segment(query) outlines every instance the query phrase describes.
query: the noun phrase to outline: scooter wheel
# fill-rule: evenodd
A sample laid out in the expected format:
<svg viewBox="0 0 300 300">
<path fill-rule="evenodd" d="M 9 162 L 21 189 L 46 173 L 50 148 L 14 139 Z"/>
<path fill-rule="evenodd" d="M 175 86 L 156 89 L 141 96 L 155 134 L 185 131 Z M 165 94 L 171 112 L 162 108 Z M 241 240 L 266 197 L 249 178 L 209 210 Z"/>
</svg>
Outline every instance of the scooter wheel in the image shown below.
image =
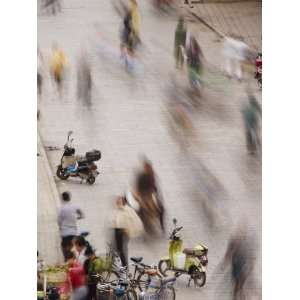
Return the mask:
<svg viewBox="0 0 300 300">
<path fill-rule="evenodd" d="M 65 173 L 61 165 L 60 164 L 57 168 L 56 174 L 58 178 L 60 178 L 62 180 L 67 180 L 69 176 L 69 174 L 65 174 Z"/>
<path fill-rule="evenodd" d="M 95 183 L 96 178 L 92 175 L 88 177 L 87 182 L 91 185 Z"/>
<path fill-rule="evenodd" d="M 191 274 L 192 278 L 194 281 L 195 286 L 198 287 L 203 287 L 205 285 L 206 281 L 206 274 L 205 272 L 201 272 L 198 268 L 194 268 Z"/>
</svg>

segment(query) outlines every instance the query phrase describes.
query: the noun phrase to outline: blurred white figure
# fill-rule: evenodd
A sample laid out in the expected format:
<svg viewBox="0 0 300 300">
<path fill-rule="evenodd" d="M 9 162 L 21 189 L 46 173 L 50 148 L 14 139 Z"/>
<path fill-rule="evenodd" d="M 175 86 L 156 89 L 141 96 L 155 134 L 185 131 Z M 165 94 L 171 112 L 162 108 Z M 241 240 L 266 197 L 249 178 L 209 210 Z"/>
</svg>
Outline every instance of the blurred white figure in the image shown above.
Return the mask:
<svg viewBox="0 0 300 300">
<path fill-rule="evenodd" d="M 243 75 L 241 63 L 246 59 L 249 48 L 246 43 L 244 43 L 241 39 L 237 39 L 233 36 L 231 37 L 226 37 L 224 38 L 223 47 L 223 53 L 224 57 L 225 69 L 226 72 L 229 77 L 233 77 L 235 76 L 238 80 L 242 80 L 243 79 Z"/>
</svg>

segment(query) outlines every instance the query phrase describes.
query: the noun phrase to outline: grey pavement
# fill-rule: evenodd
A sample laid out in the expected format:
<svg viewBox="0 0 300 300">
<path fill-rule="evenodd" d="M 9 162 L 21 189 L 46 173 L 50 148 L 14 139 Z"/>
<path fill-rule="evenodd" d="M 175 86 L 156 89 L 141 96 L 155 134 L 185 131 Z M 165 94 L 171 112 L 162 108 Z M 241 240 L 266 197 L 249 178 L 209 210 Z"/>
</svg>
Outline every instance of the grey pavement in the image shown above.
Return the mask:
<svg viewBox="0 0 300 300">
<path fill-rule="evenodd" d="M 176 16 L 164 16 L 158 15 L 148 1 L 139 1 L 142 21 L 141 29 L 143 44 L 140 54 L 141 73 L 135 76 L 129 76 L 120 66 L 116 59 L 119 47 L 119 38 L 118 33 L 120 20 L 109 1 L 70 1 L 64 0 L 62 13 L 55 16 L 38 16 L 38 43 L 47 56 L 53 41 L 57 41 L 64 49 L 70 62 L 70 73 L 68 87 L 61 100 L 56 94 L 47 74 L 44 93 L 39 105 L 42 113 L 40 125 L 45 146 L 64 146 L 67 131 L 73 129 L 77 153 L 82 153 L 95 148 L 102 150 L 102 159 L 98 164 L 101 173 L 92 187 L 71 179 L 63 183 L 57 181 L 59 190 L 67 189 L 72 192 L 73 200 L 86 212 L 86 219 L 81 221 L 80 227 L 91 231 L 90 241 L 100 252 L 105 250 L 105 224 L 113 196 L 124 193 L 132 181 L 134 170 L 138 167 L 140 154 L 145 153 L 151 160 L 159 178 L 167 210 L 167 228 L 171 229 L 171 220 L 175 215 L 184 227 L 183 235 L 185 246 L 191 246 L 198 242 L 206 244 L 209 249 L 208 281 L 203 289 L 186 288 L 187 279 L 183 278 L 178 280 L 178 299 L 230 299 L 230 283 L 221 279 L 224 274 L 216 273 L 215 269 L 225 252 L 228 238 L 239 219 L 247 218 L 251 232 L 255 238 L 256 258 L 255 276 L 259 290 L 261 286 L 261 162 L 247 156 L 243 126 L 240 110 L 245 97 L 245 84 L 227 80 L 219 69 L 222 62 L 220 46 L 213 33 L 197 23 L 189 24 L 196 32 L 208 64 L 217 68 L 213 76 L 215 86 L 206 89 L 200 111 L 194 114 L 197 134 L 189 153 L 198 160 L 191 165 L 190 156 L 184 153 L 168 132 L 168 115 L 164 104 L 166 99 L 165 90 L 169 82 L 169 73 L 175 71 L 173 55 L 173 41 L 176 24 Z M 205 167 L 221 182 L 223 192 L 217 198 L 223 216 L 219 226 L 209 227 L 201 205 L 201 195 L 194 196 L 195 187 L 201 186 L 201 176 L 197 177 L 194 172 Z M 83 44 L 89 50 L 94 82 L 94 88 L 91 103 L 80 102 L 76 96 L 76 60 Z M 130 255 L 144 255 L 146 262 L 157 263 L 159 258 L 167 254 L 168 242 L 165 238 L 150 244 L 134 241 L 130 243 Z M 48 151 L 53 174 L 61 156 L 62 151 Z M 103 55 L 104 44 L 107 49 L 113 49 L 111 56 Z M 187 84 L 186 74 L 182 72 L 182 85 Z M 249 84 L 255 88 L 256 84 L 253 79 Z"/>
</svg>

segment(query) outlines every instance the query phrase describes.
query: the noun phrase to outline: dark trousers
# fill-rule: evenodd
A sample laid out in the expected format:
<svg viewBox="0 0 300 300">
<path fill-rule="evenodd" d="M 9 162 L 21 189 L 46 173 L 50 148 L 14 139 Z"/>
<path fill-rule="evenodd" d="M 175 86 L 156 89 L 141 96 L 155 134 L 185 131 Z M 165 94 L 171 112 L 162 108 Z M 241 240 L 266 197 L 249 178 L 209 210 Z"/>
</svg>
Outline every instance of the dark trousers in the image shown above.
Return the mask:
<svg viewBox="0 0 300 300">
<path fill-rule="evenodd" d="M 94 284 L 88 284 L 88 295 L 87 300 L 96 300 L 96 295 L 97 285 L 96 283 Z"/>
<path fill-rule="evenodd" d="M 114 230 L 114 234 L 116 249 L 120 257 L 122 265 L 125 266 L 129 265 L 128 264 L 128 237 L 124 230 L 124 229 L 119 228 L 115 228 Z"/>
<path fill-rule="evenodd" d="M 76 237 L 73 235 L 68 236 L 62 237 L 61 245 L 62 251 L 64 258 L 65 262 L 66 260 L 66 252 L 71 250 L 73 246 L 73 239 Z"/>
</svg>

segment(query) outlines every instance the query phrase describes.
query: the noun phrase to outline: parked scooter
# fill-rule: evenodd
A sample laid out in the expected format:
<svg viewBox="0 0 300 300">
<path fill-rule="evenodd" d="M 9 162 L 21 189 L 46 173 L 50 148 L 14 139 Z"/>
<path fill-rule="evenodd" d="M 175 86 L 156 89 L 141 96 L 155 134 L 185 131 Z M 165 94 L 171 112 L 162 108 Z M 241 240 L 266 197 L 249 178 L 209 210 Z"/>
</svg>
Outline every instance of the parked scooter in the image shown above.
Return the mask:
<svg viewBox="0 0 300 300">
<path fill-rule="evenodd" d="M 75 156 L 75 149 L 72 145 L 73 138 L 70 141 L 70 137 L 73 132 L 69 130 L 67 138 L 67 142 L 64 146 L 64 151 L 61 159 L 61 163 L 62 164 L 58 165 L 56 174 L 59 178 L 63 180 L 67 180 L 70 176 L 73 177 L 81 177 L 81 184 L 85 180 L 90 184 L 94 184 L 96 177 L 100 174 L 97 170 L 97 166 L 94 162 L 101 159 L 101 152 L 98 150 L 93 150 L 89 152 L 86 152 L 85 156 Z"/>
<path fill-rule="evenodd" d="M 171 271 L 174 272 L 176 277 L 178 277 L 183 274 L 190 275 L 188 285 L 189 287 L 192 279 L 194 282 L 195 286 L 200 287 L 204 286 L 206 282 L 206 266 L 208 262 L 207 256 L 208 248 L 203 245 L 199 244 L 192 248 L 187 248 L 183 249 L 183 242 L 177 233 L 184 227 L 176 227 L 177 221 L 175 217 L 173 220 L 174 228 L 169 238 L 170 239 L 169 246 L 169 256 L 163 257 L 159 262 L 158 267 L 160 272 L 163 276 L 167 276 L 167 271 Z"/>
</svg>

